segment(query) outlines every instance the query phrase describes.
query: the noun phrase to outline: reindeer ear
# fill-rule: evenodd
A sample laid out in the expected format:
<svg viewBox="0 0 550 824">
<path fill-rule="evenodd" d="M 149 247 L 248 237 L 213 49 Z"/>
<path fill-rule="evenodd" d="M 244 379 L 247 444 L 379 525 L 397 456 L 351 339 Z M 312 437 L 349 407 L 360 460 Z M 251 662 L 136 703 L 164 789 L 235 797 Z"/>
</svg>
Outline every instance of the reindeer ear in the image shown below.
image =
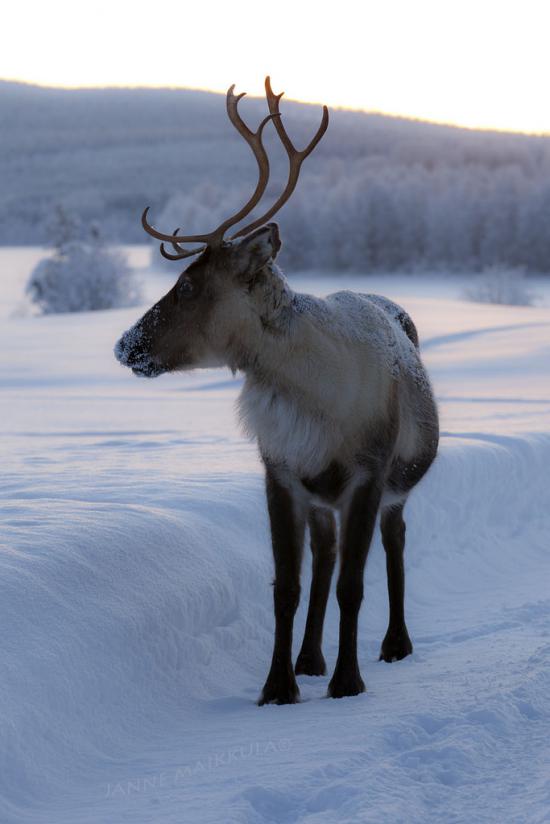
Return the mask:
<svg viewBox="0 0 550 824">
<path fill-rule="evenodd" d="M 270 261 L 274 260 L 281 246 L 278 225 L 274 223 L 270 223 L 247 235 L 236 243 L 234 253 L 236 257 L 238 273 L 240 277 L 249 280 Z"/>
</svg>

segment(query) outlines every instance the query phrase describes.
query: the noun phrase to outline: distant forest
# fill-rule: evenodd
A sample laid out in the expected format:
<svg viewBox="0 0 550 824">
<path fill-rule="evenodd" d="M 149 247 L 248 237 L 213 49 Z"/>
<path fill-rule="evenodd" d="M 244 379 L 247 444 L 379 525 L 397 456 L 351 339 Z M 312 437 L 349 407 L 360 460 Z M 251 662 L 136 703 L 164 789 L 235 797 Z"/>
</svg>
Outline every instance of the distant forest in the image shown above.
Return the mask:
<svg viewBox="0 0 550 824">
<path fill-rule="evenodd" d="M 328 133 L 303 168 L 298 190 L 277 218 L 284 237 L 283 265 L 294 268 L 324 268 L 334 270 L 412 270 L 417 269 L 480 270 L 493 265 L 523 268 L 530 272 L 550 273 L 550 137 L 474 131 L 372 114 L 333 110 Z M 256 184 L 256 166 L 249 149 L 227 121 L 223 97 L 212 93 L 162 89 L 56 90 L 0 81 L 0 243 L 4 245 L 37 244 L 47 241 L 49 216 L 58 204 L 79 216 L 84 225 L 95 221 L 111 240 L 129 243 L 147 242 L 139 221 L 144 205 L 151 205 L 151 220 L 168 232 L 181 225 L 189 232 L 208 231 L 246 200 Z M 305 145 L 319 123 L 320 107 L 282 102 L 287 127 L 297 145 Z M 273 159 L 271 184 L 257 214 L 275 198 L 286 180 L 285 155 L 271 133 L 266 141 Z M 265 101 L 245 98 L 240 105 L 244 117 L 253 129 L 265 112 Z"/>
</svg>

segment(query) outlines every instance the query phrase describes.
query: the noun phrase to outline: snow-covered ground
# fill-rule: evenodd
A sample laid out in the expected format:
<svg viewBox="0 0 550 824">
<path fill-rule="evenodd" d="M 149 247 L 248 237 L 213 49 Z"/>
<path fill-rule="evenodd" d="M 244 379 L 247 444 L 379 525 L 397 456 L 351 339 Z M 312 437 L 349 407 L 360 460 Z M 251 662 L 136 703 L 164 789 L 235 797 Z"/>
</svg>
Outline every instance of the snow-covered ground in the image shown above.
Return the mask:
<svg viewBox="0 0 550 824">
<path fill-rule="evenodd" d="M 0 435 L 2 444 L 0 586 L 0 822 L 51 824 L 145 822 L 180 824 L 349 823 L 545 822 L 550 820 L 550 307 L 518 308 L 477 305 L 459 300 L 460 281 L 398 277 L 290 278 L 295 288 L 322 293 L 345 287 L 381 292 L 403 303 L 415 319 L 440 405 L 443 435 L 440 456 L 407 505 L 407 621 L 416 652 L 409 659 L 389 665 L 376 661 L 387 618 L 384 556 L 378 536 L 369 557 L 360 627 L 360 661 L 368 692 L 356 698 L 325 700 L 328 678 L 298 677 L 303 701 L 296 706 L 255 706 L 269 664 L 273 629 L 270 548 L 260 465 L 254 447 L 239 434 L 232 409 L 241 381 L 222 370 L 140 380 L 114 362 L 113 341 L 140 314 L 138 309 L 35 318 L 20 315 L 23 283 L 39 250 L 0 250 Z M 332 595 L 327 616 L 324 650 L 329 668 L 335 663 L 338 611 Z M 168 278 L 144 271 L 151 301 L 166 289 Z M 303 602 L 296 621 L 296 646 L 306 617 Z M 133 250 L 133 263 L 144 265 L 146 250 Z"/>
</svg>

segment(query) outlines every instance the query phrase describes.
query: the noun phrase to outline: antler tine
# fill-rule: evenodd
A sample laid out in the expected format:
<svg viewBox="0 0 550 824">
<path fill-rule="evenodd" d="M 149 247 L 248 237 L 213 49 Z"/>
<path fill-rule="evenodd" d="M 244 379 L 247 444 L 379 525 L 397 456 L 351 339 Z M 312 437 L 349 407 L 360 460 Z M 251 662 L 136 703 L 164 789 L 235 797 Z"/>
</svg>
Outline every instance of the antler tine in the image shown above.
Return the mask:
<svg viewBox="0 0 550 824">
<path fill-rule="evenodd" d="M 227 114 L 234 127 L 250 146 L 258 165 L 258 181 L 254 193 L 246 204 L 236 213 L 223 222 L 216 231 L 216 235 L 223 236 L 227 229 L 239 222 L 248 215 L 260 200 L 265 191 L 269 178 L 269 160 L 262 142 L 262 133 L 268 122 L 278 116 L 276 112 L 271 112 L 261 122 L 256 132 L 252 132 L 241 117 L 238 111 L 238 103 L 246 94 L 235 95 L 233 90 L 236 86 L 232 85 L 227 92 Z"/>
<path fill-rule="evenodd" d="M 206 244 L 211 238 L 213 233 L 185 236 L 177 236 L 161 233 L 148 223 L 147 217 L 150 207 L 146 207 L 141 218 L 143 228 L 148 234 L 157 239 L 166 242 L 178 241 L 181 242 L 201 242 Z"/>
<path fill-rule="evenodd" d="M 317 145 L 328 128 L 329 118 L 327 106 L 323 106 L 323 114 L 321 123 L 316 133 L 304 150 L 297 150 L 287 133 L 282 121 L 279 109 L 280 100 L 284 93 L 276 95 L 272 89 L 269 75 L 265 81 L 266 96 L 270 112 L 273 117 L 276 130 L 289 158 L 289 171 L 286 188 L 270 209 L 259 218 L 233 235 L 231 239 L 245 235 L 267 222 L 288 200 L 295 189 L 299 176 L 301 165 Z"/>
<path fill-rule="evenodd" d="M 275 95 L 271 86 L 270 77 L 268 76 L 265 81 L 266 95 L 270 111 L 274 115 L 278 115 L 274 121 L 277 132 L 289 156 L 294 154 L 300 157 L 300 163 L 309 156 L 321 139 L 328 128 L 329 116 L 327 105 L 323 105 L 323 114 L 321 123 L 318 130 L 308 145 L 302 151 L 298 151 L 290 139 L 283 124 L 279 109 L 279 103 L 285 92 Z"/>
<path fill-rule="evenodd" d="M 290 139 L 282 122 L 279 108 L 280 102 L 284 95 L 284 91 L 278 94 L 274 93 L 271 86 L 270 76 L 266 76 L 265 81 L 266 98 L 267 100 L 269 109 L 271 113 L 279 115 L 277 123 L 275 124 L 279 136 L 284 146 L 287 153 L 295 153 L 296 149 Z"/>
<path fill-rule="evenodd" d="M 183 250 L 178 254 L 172 254 L 166 251 L 164 241 L 160 245 L 160 252 L 163 257 L 171 261 L 177 261 L 187 257 L 192 256 L 204 251 L 205 247 L 196 248 L 191 250 Z"/>
<path fill-rule="evenodd" d="M 182 249 L 176 242 L 171 242 L 171 246 L 179 253 L 175 255 L 166 251 L 164 242 L 160 244 L 160 251 L 162 256 L 168 260 L 175 261 L 191 256 L 195 255 L 203 251 L 205 247 L 201 247 L 189 250 Z M 173 236 L 177 236 L 179 229 L 179 227 L 174 231 Z"/>
</svg>

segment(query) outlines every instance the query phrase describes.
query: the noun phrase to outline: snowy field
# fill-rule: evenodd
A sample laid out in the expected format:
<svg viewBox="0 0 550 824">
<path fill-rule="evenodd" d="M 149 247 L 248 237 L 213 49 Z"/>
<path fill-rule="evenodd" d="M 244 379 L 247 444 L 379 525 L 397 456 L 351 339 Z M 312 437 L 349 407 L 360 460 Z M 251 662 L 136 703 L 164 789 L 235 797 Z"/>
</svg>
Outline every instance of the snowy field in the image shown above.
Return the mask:
<svg viewBox="0 0 550 824">
<path fill-rule="evenodd" d="M 232 409 L 241 382 L 222 369 L 139 381 L 113 360 L 114 339 L 138 317 L 140 309 L 32 318 L 21 314 L 22 287 L 39 250 L 0 250 L 0 433 L 2 445 L 0 587 L 0 822 L 48 824 L 231 824 L 303 823 L 469 824 L 550 822 L 550 304 L 548 287 L 538 308 L 493 307 L 461 301 L 459 281 L 397 277 L 290 278 L 294 288 L 322 294 L 342 288 L 381 292 L 402 303 L 415 319 L 440 406 L 443 435 L 439 459 L 407 504 L 407 621 L 416 652 L 408 659 L 389 665 L 376 660 L 388 617 L 383 550 L 377 536 L 369 557 L 360 627 L 360 661 L 368 692 L 355 698 L 325 700 L 328 678 L 298 677 L 303 702 L 284 707 L 254 705 L 270 664 L 273 625 L 270 546 L 261 471 L 255 449 L 238 431 Z M 329 671 L 336 659 L 338 609 L 333 593 L 328 608 L 324 647 Z M 168 277 L 143 270 L 150 302 L 167 288 Z M 304 598 L 296 620 L 295 645 L 299 646 L 306 612 Z M 132 263 L 144 267 L 146 251 L 135 249 Z M 306 561 L 302 591 L 307 592 L 309 569 Z"/>
</svg>

